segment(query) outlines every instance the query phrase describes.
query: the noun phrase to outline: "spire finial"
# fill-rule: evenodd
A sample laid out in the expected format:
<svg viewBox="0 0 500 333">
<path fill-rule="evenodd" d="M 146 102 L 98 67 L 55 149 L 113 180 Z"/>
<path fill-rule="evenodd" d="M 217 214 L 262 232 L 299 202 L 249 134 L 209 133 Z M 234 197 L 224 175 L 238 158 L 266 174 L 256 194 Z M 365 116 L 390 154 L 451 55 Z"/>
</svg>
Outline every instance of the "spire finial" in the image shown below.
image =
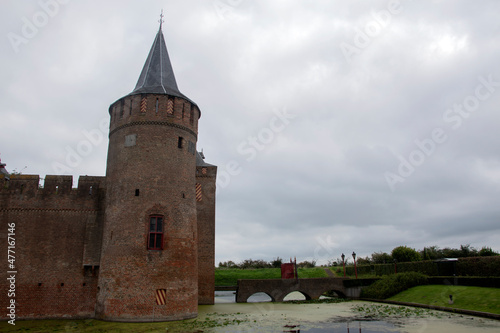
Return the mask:
<svg viewBox="0 0 500 333">
<path fill-rule="evenodd" d="M 163 13 L 163 9 L 162 8 L 159 22 L 160 24 L 160 30 L 162 30 L 162 23 L 164 22 L 163 17 L 164 17 Z"/>
</svg>

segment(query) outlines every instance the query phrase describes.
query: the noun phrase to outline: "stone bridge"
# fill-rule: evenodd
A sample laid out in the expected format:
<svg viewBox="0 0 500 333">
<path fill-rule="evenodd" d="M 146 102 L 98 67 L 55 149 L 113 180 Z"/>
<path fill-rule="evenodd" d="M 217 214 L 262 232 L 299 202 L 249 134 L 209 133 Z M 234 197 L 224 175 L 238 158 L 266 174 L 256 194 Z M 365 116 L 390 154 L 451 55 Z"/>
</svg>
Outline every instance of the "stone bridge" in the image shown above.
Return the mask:
<svg viewBox="0 0 500 333">
<path fill-rule="evenodd" d="M 271 298 L 273 302 L 282 302 L 285 297 L 290 293 L 296 291 L 300 292 L 305 296 L 306 300 L 317 299 L 325 292 L 331 291 L 335 291 L 339 297 L 358 298 L 362 287 L 356 287 L 346 288 L 343 281 L 348 278 L 309 278 L 305 279 L 242 279 L 238 281 L 236 296 L 236 303 L 246 303 L 248 298 L 254 294 L 260 292 L 266 293 Z"/>
</svg>

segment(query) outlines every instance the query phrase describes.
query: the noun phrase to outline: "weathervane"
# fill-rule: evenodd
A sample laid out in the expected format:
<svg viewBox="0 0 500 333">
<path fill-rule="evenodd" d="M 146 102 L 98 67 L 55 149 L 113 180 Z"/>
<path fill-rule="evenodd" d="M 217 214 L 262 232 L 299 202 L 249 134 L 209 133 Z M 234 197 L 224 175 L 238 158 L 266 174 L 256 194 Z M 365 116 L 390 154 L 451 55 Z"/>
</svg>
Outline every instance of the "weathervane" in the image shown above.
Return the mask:
<svg viewBox="0 0 500 333">
<path fill-rule="evenodd" d="M 163 17 L 164 17 L 163 13 L 163 9 L 162 8 L 159 22 L 160 24 L 160 31 L 162 28 L 162 23 L 164 22 Z"/>
</svg>

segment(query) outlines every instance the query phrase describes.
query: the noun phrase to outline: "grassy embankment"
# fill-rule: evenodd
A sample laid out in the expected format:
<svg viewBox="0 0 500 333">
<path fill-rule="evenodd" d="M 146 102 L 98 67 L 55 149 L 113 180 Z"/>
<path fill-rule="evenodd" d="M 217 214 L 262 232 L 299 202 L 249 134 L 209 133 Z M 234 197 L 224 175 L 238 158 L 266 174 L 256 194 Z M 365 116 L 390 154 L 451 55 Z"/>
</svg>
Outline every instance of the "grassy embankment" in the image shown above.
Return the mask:
<svg viewBox="0 0 500 333">
<path fill-rule="evenodd" d="M 474 287 L 441 285 L 423 285 L 408 289 L 392 297 L 387 300 L 415 303 L 461 309 L 500 314 L 500 288 L 494 288 Z M 448 304 L 449 295 L 453 295 L 453 304 Z"/>
<path fill-rule="evenodd" d="M 228 269 L 224 268 L 215 270 L 215 286 L 237 286 L 237 279 L 277 279 L 281 278 L 281 272 L 280 268 L 245 269 Z M 307 278 L 328 277 L 328 276 L 324 269 L 325 268 L 316 267 L 312 268 L 298 268 L 298 278 Z"/>
<path fill-rule="evenodd" d="M 426 276 L 420 273 L 414 272 L 401 273 L 401 274 L 385 276 L 371 285 L 363 289 L 360 297 L 368 298 L 413 303 L 452 308 L 500 314 L 500 288 L 473 287 L 444 285 L 428 285 Z M 453 300 L 453 304 L 449 304 L 449 296 L 452 295 Z"/>
</svg>

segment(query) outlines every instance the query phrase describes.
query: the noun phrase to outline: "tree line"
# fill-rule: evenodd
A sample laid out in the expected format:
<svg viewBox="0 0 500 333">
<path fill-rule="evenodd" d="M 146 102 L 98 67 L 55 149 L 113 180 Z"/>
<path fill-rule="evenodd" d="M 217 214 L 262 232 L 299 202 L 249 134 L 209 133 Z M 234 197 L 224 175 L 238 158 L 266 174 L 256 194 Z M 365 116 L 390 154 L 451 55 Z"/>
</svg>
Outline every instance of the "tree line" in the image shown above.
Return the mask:
<svg viewBox="0 0 500 333">
<path fill-rule="evenodd" d="M 460 258 L 486 256 L 496 256 L 500 253 L 493 251 L 491 247 L 484 246 L 479 250 L 467 244 L 468 245 L 460 245 L 460 248 L 451 248 L 447 247 L 443 248 L 436 246 L 425 247 L 421 250 L 416 250 L 407 246 L 399 246 L 393 249 L 390 254 L 385 252 L 376 252 L 371 255 L 371 257 L 359 258 L 355 261 L 360 265 L 367 264 L 380 264 L 398 262 L 407 262 L 427 260 L 434 260 L 446 258 Z M 341 259 L 337 259 L 328 263 L 332 266 L 342 265 Z"/>
<path fill-rule="evenodd" d="M 493 251 L 491 247 L 484 246 L 479 250 L 467 244 L 468 245 L 460 245 L 460 248 L 451 248 L 447 247 L 443 248 L 436 246 L 425 247 L 421 250 L 416 250 L 407 246 L 399 246 L 394 248 L 390 254 L 385 252 L 375 252 L 364 258 L 360 257 L 356 259 L 357 265 L 378 264 L 383 264 L 397 262 L 407 262 L 427 260 L 435 260 L 445 258 L 457 258 L 487 256 L 496 256 L 500 253 Z M 219 262 L 218 267 L 223 268 L 255 269 L 256 268 L 280 268 L 283 262 L 283 258 L 277 257 L 270 261 L 247 259 L 239 263 L 231 261 Z M 316 260 L 298 262 L 296 267 L 303 268 L 310 268 L 316 266 Z M 328 261 L 327 266 L 342 266 L 342 260 L 338 258 Z M 347 264 L 353 264 L 353 259 L 348 256 L 345 260 Z"/>
<path fill-rule="evenodd" d="M 280 268 L 282 263 L 284 263 L 282 258 L 278 257 L 270 261 L 267 261 L 259 259 L 258 260 L 248 259 L 242 261 L 242 262 L 238 263 L 232 262 L 234 261 L 219 262 L 218 267 L 221 268 L 237 268 L 241 269 L 260 268 Z M 297 268 L 310 268 L 316 266 L 316 260 L 312 260 L 310 261 L 304 261 L 297 263 Z"/>
</svg>

